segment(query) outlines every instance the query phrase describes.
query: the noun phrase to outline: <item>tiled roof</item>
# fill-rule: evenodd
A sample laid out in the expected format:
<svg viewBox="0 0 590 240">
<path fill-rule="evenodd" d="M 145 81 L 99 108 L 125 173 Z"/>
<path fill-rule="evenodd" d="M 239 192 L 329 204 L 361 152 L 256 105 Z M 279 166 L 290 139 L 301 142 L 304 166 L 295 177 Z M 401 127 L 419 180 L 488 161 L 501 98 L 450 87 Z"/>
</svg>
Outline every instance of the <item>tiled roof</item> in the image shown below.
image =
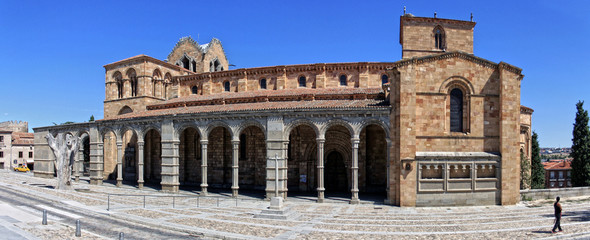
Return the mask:
<svg viewBox="0 0 590 240">
<path fill-rule="evenodd" d="M 12 145 L 33 145 L 34 143 L 34 133 L 12 132 Z"/>
<path fill-rule="evenodd" d="M 363 99 L 359 100 L 321 100 L 272 102 L 237 103 L 218 105 L 207 105 L 159 109 L 140 112 L 134 112 L 113 117 L 105 120 L 134 118 L 169 115 L 188 114 L 211 113 L 247 112 L 253 111 L 276 110 L 303 109 L 313 109 L 317 110 L 321 109 L 332 110 L 341 109 L 339 110 L 359 108 L 373 108 L 377 110 L 384 110 L 389 109 L 389 106 L 383 103 L 383 100 L 367 99 Z"/>
<path fill-rule="evenodd" d="M 544 168 L 546 170 L 566 170 L 571 169 L 571 160 L 567 159 L 559 159 L 555 160 L 551 160 L 547 162 L 543 162 Z"/>
</svg>

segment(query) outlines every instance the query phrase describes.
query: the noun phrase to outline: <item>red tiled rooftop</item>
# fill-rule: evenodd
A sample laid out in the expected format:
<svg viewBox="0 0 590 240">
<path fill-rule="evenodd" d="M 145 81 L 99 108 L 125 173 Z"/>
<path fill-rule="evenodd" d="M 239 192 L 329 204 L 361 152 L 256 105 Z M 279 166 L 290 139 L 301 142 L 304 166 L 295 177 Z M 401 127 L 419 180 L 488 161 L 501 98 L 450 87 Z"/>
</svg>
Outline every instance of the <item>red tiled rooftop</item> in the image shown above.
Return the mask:
<svg viewBox="0 0 590 240">
<path fill-rule="evenodd" d="M 571 169 L 571 160 L 567 159 L 559 159 L 555 160 L 551 160 L 547 162 L 543 162 L 544 168 L 546 170 L 564 170 Z"/>
<path fill-rule="evenodd" d="M 34 133 L 14 132 L 12 134 L 12 144 L 15 145 L 30 145 L 34 144 Z"/>
<path fill-rule="evenodd" d="M 383 104 L 383 100 L 367 99 L 361 99 L 359 100 L 330 100 L 296 101 L 269 102 L 240 103 L 217 105 L 207 105 L 183 107 L 149 110 L 150 111 L 134 112 L 116 116 L 103 120 L 136 118 L 155 116 L 185 114 L 206 113 L 219 113 L 238 112 L 253 111 L 276 110 L 303 109 L 343 109 L 364 108 L 387 109 L 390 107 Z"/>
</svg>

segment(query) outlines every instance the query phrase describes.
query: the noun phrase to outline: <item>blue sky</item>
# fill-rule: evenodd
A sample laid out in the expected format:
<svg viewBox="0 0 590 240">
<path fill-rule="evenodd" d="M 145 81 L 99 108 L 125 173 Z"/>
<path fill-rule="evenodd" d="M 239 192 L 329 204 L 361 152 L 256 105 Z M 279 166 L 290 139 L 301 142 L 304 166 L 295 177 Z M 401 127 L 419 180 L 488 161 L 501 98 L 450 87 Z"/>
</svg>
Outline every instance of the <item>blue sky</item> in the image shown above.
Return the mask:
<svg viewBox="0 0 590 240">
<path fill-rule="evenodd" d="M 538 133 L 541 147 L 571 147 L 572 128 L 575 115 L 575 103 L 579 100 L 586 101 L 585 108 L 590 110 L 590 16 L 590 1 L 441 1 L 170 1 L 0 1 L 0 80 L 2 103 L 0 107 L 0 121 L 15 120 L 28 120 L 30 129 L 70 121 L 78 122 L 87 121 L 92 114 L 97 120 L 103 117 L 104 83 L 105 75 L 103 65 L 143 53 L 164 60 L 180 37 L 189 35 L 202 44 L 215 37 L 221 40 L 230 62 L 238 68 L 311 63 L 376 61 L 391 62 L 401 59 L 399 40 L 399 19 L 405 5 L 408 12 L 418 16 L 432 17 L 435 10 L 440 18 L 467 20 L 472 12 L 476 21 L 474 55 L 496 62 L 503 61 L 523 69 L 521 104 L 533 108 L 533 130 Z"/>
</svg>

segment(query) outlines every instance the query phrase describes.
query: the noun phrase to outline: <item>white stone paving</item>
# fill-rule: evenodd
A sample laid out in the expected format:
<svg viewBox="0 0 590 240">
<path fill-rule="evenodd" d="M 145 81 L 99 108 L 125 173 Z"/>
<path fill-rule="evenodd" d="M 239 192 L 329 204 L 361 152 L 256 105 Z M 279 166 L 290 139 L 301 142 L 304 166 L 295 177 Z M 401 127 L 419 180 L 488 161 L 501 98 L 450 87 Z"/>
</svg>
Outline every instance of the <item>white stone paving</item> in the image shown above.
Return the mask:
<svg viewBox="0 0 590 240">
<path fill-rule="evenodd" d="M 563 233 L 550 234 L 553 221 L 551 199 L 532 202 L 523 202 L 515 206 L 441 207 L 407 208 L 372 204 L 350 205 L 346 203 L 328 203 L 318 204 L 306 200 L 288 199 L 284 205 L 295 210 L 301 215 L 297 219 L 284 220 L 255 219 L 254 216 L 270 203 L 254 198 L 239 199 L 237 207 L 234 199 L 222 198 L 218 207 L 216 198 L 201 199 L 197 208 L 195 192 L 182 192 L 194 198 L 176 198 L 174 209 L 170 197 L 150 197 L 145 210 L 137 198 L 129 197 L 111 197 L 111 211 L 106 211 L 107 203 L 106 193 L 129 194 L 144 194 L 164 196 L 172 196 L 150 189 L 139 190 L 131 186 L 117 188 L 109 183 L 101 186 L 90 185 L 82 181 L 74 185 L 85 189 L 85 191 L 59 191 L 42 186 L 53 184 L 54 180 L 35 178 L 30 175 L 0 171 L 0 186 L 17 189 L 21 192 L 49 199 L 55 199 L 75 207 L 109 214 L 114 217 L 142 223 L 155 228 L 164 228 L 186 232 L 201 233 L 210 238 L 262 239 L 266 238 L 285 239 L 392 239 L 492 239 L 496 238 L 511 239 L 527 239 L 532 238 L 551 239 L 590 238 L 590 212 L 587 207 L 590 202 L 590 196 L 583 198 L 562 199 L 564 214 L 562 221 Z M 51 234 L 49 230 L 30 226 L 24 229 L 34 235 L 36 231 L 42 231 L 46 235 Z M 35 216 L 36 222 L 40 222 L 40 218 Z"/>
</svg>

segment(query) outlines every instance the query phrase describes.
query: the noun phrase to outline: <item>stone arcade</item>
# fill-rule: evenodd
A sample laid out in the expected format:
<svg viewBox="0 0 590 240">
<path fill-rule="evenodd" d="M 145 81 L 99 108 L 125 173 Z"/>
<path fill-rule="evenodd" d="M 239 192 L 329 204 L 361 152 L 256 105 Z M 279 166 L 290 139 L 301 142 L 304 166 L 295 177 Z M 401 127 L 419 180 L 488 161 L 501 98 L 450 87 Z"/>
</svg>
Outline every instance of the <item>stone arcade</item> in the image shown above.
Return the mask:
<svg viewBox="0 0 590 240">
<path fill-rule="evenodd" d="M 75 179 L 87 171 L 93 184 L 100 184 L 106 179 L 143 188 L 144 184 L 159 185 L 163 191 L 177 192 L 182 186 L 192 186 L 207 194 L 208 189 L 229 189 L 235 197 L 244 189 L 266 191 L 266 199 L 275 196 L 275 156 L 278 157 L 279 194 L 284 198 L 306 192 L 316 194 L 318 203 L 335 193 L 348 193 L 351 203 L 358 203 L 363 194 L 382 194 L 385 203 L 402 206 L 418 206 L 514 204 L 519 201 L 520 152 L 530 154 L 531 109 L 520 106 L 521 69 L 503 62 L 495 63 L 473 55 L 473 30 L 476 22 L 414 16 L 407 14 L 400 17 L 400 42 L 402 46 L 402 59 L 394 62 L 322 63 L 228 70 L 228 64 L 221 42 L 215 38 L 208 44 L 200 45 L 189 37 L 180 39 L 165 61 L 140 55 L 106 65 L 104 119 L 93 122 L 35 128 L 35 177 L 54 177 L 53 156 L 44 138 L 46 134 L 68 133 L 82 138 L 82 143 L 74 171 Z"/>
</svg>

